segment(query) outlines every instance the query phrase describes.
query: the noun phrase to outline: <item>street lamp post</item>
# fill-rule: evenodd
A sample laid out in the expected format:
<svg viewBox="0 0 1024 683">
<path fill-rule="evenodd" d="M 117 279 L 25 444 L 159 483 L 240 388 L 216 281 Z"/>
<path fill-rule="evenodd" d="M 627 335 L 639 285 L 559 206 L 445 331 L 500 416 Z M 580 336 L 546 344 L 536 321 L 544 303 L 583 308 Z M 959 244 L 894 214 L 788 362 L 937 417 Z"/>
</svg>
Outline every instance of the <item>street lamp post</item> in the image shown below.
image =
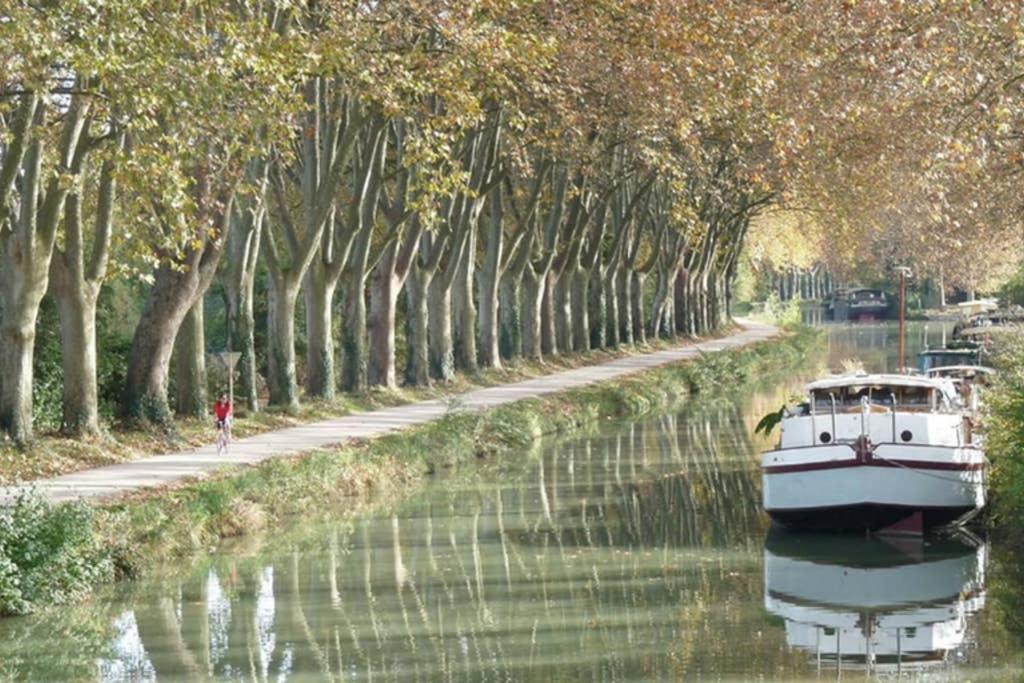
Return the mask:
<svg viewBox="0 0 1024 683">
<path fill-rule="evenodd" d="M 895 268 L 899 275 L 899 328 L 898 351 L 898 371 L 901 375 L 906 369 L 905 347 L 906 319 L 906 278 L 912 275 L 910 268 L 904 266 L 900 266 Z"/>
</svg>

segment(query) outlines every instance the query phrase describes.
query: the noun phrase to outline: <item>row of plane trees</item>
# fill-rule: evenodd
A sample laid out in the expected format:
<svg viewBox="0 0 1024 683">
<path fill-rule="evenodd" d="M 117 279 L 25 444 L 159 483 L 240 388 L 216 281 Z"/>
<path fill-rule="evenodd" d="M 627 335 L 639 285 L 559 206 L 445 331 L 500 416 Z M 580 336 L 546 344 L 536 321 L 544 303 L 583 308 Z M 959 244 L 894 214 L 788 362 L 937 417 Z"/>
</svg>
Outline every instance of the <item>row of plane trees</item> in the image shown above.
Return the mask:
<svg viewBox="0 0 1024 683">
<path fill-rule="evenodd" d="M 888 253 L 912 266 L 941 264 L 953 284 L 951 256 L 961 256 L 963 273 L 990 271 L 994 257 L 1016 267 L 1019 224 L 1019 10 L 969 2 L 952 10 L 940 0 L 888 7 L 843 3 L 827 7 L 725 0 L 714 3 L 531 2 L 420 0 L 380 3 L 345 0 L 202 0 L 179 4 L 148 0 L 15 1 L 0 10 L 0 428 L 18 443 L 32 439 L 34 334 L 42 300 L 52 296 L 61 320 L 64 430 L 75 435 L 98 431 L 96 302 L 112 277 L 145 283 L 144 300 L 126 363 L 120 411 L 127 419 L 167 420 L 170 359 L 178 346 L 177 412 L 205 413 L 202 299 L 217 278 L 228 295 L 231 346 L 242 353 L 240 385 L 249 408 L 258 408 L 257 373 L 265 374 L 269 403 L 294 410 L 300 399 L 404 382 L 422 384 L 522 356 L 532 358 L 713 329 L 727 315 L 737 260 L 753 219 L 771 205 L 818 218 L 837 262 L 879 261 L 868 235 L 884 235 Z M 268 309 L 265 348 L 255 348 L 254 293 Z M 300 388 L 295 323 L 308 339 Z M 395 348 L 408 349 L 399 369 Z"/>
<path fill-rule="evenodd" d="M 177 414 L 198 415 L 208 412 L 204 299 L 214 281 L 226 292 L 229 346 L 241 353 L 238 390 L 250 411 L 268 404 L 295 410 L 302 396 L 331 399 L 338 391 L 425 384 L 521 358 L 533 359 L 713 330 L 726 320 L 739 251 L 752 217 L 776 190 L 748 173 L 752 143 L 735 133 L 727 115 L 711 120 L 697 94 L 719 97 L 696 80 L 745 77 L 738 65 L 653 94 L 649 88 L 677 81 L 683 64 L 664 61 L 665 50 L 638 39 L 645 17 L 577 3 L 562 8 L 484 5 L 455 13 L 441 4 L 410 2 L 381 7 L 344 3 L 207 3 L 181 8 L 123 2 L 100 11 L 78 2 L 44 9 L 23 2 L 0 14 L 3 74 L 0 78 L 0 328 L 0 427 L 17 443 L 33 437 L 33 357 L 40 304 L 51 296 L 60 317 L 64 431 L 73 435 L 98 432 L 96 309 L 100 295 L 113 277 L 143 282 L 145 299 L 128 355 L 120 413 L 126 418 L 163 421 L 173 414 L 167 390 L 174 355 Z M 738 39 L 703 22 L 709 40 Z M 255 319 L 256 297 L 265 295 L 266 321 Z M 296 358 L 296 325 L 305 338 L 305 358 Z M 266 324 L 266 348 L 256 348 L 256 326 Z M 678 21 L 658 30 L 696 30 L 696 25 Z M 696 37 L 677 36 L 686 55 Z"/>
</svg>

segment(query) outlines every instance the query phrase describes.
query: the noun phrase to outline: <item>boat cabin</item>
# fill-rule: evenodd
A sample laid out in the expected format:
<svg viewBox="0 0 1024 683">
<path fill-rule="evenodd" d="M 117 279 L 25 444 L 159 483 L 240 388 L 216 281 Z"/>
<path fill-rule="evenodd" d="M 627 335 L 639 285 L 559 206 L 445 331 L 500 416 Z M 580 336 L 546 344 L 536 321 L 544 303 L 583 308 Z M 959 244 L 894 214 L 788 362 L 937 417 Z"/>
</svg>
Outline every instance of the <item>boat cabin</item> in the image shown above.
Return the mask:
<svg viewBox="0 0 1024 683">
<path fill-rule="evenodd" d="M 834 321 L 852 321 L 869 322 L 884 317 L 889 307 L 889 302 L 885 292 L 876 289 L 860 288 L 855 288 L 835 294 L 829 307 L 831 316 Z"/>
<path fill-rule="evenodd" d="M 994 373 L 993 369 L 978 365 L 953 365 L 933 368 L 927 372 L 927 376 L 952 382 L 959 398 L 960 404 L 973 413 L 977 413 L 981 403 L 981 392 L 987 384 Z"/>
<path fill-rule="evenodd" d="M 956 366 L 977 366 L 980 362 L 981 349 L 977 347 L 927 349 L 918 354 L 918 372 L 927 373 L 936 368 Z"/>
<path fill-rule="evenodd" d="M 939 409 L 949 410 L 953 407 L 952 397 L 945 383 L 935 379 L 900 375 L 871 375 L 861 374 L 827 379 L 812 383 L 808 388 L 813 413 L 852 412 L 862 411 L 867 406 L 873 413 L 878 408 L 888 411 L 895 407 L 898 411 L 935 411 Z"/>
<path fill-rule="evenodd" d="M 973 438 L 964 427 L 964 401 L 952 379 L 912 375 L 860 374 L 827 378 L 807 385 L 808 400 L 794 413 L 783 419 L 779 448 L 817 446 L 841 443 L 851 444 L 865 436 L 873 443 L 929 444 L 951 446 L 965 445 Z"/>
</svg>

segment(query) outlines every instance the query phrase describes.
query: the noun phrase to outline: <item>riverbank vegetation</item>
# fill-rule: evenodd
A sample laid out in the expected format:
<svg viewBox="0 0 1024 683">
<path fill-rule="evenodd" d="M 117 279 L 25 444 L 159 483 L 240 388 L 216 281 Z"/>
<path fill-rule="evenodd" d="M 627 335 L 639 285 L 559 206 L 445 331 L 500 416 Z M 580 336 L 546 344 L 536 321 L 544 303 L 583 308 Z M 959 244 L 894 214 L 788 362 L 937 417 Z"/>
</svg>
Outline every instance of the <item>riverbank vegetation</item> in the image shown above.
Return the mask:
<svg viewBox="0 0 1024 683">
<path fill-rule="evenodd" d="M 692 362 L 663 367 L 615 382 L 604 383 L 540 399 L 528 399 L 486 412 L 469 412 L 455 405 L 444 419 L 366 443 L 284 459 L 273 459 L 253 468 L 226 468 L 206 479 L 163 490 L 136 494 L 93 511 L 79 503 L 51 506 L 28 494 L 0 516 L 0 593 L 0 614 L 24 613 L 49 604 L 76 600 L 103 581 L 139 575 L 152 567 L 208 550 L 224 539 L 271 529 L 295 514 L 352 515 L 382 501 L 393 502 L 410 493 L 424 477 L 498 454 L 525 451 L 543 434 L 576 432 L 596 426 L 603 418 L 634 416 L 666 406 L 693 394 L 734 391 L 765 374 L 794 366 L 820 337 L 809 329 L 745 349 L 711 354 Z M 38 576 L 44 576 L 54 590 L 34 590 Z"/>
<path fill-rule="evenodd" d="M 216 351 L 239 353 L 237 392 L 246 410 L 299 411 L 301 404 L 384 386 L 444 384 L 463 372 L 597 348 L 629 347 L 650 338 L 706 334 L 728 321 L 742 246 L 775 215 L 806 215 L 798 236 L 814 223 L 838 262 L 915 260 L 948 276 L 999 269 L 952 267 L 941 254 L 966 265 L 996 242 L 1001 261 L 1017 253 L 1015 170 L 1020 164 L 1019 8 L 961 3 L 790 5 L 746 3 L 488 2 L 198 2 L 171 6 L 148 0 L 46 3 L 18 0 L 0 9 L 0 430 L 18 447 L 32 443 L 38 427 L 82 439 L 119 423 L 136 428 L 209 413 L 208 393 L 227 384 Z"/>
<path fill-rule="evenodd" d="M 1016 647 L 1024 643 L 1024 624 L 1019 607 L 1024 590 L 1024 573 L 1020 559 L 1024 546 L 1024 341 L 1015 335 L 1003 335 L 998 338 L 998 352 L 991 361 L 998 371 L 985 396 L 985 450 L 991 464 L 989 468 L 989 502 L 986 513 L 989 531 L 994 541 L 992 581 L 993 593 L 997 600 L 999 624 L 1015 638 Z"/>
<path fill-rule="evenodd" d="M 992 464 L 990 471 L 990 520 L 996 532 L 1017 548 L 1024 548 L 1024 436 L 1024 341 L 1009 335 L 1000 338 L 999 351 L 992 362 L 998 370 L 990 390 L 984 394 L 987 414 L 985 418 L 986 452 Z"/>
</svg>

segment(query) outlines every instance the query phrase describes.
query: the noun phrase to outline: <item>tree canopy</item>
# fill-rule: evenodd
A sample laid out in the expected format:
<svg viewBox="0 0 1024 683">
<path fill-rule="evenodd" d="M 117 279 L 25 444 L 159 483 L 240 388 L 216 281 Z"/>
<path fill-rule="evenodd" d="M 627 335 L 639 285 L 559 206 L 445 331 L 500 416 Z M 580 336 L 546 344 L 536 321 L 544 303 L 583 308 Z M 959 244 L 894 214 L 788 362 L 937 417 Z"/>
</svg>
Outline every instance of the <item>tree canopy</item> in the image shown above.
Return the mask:
<svg viewBox="0 0 1024 683">
<path fill-rule="evenodd" d="M 1023 29 L 1021 7 L 965 0 L 794 2 L 663 0 L 479 0 L 159 2 L 155 0 L 13 0 L 0 9 L 0 335 L 0 425 L 18 442 L 32 438 L 35 329 L 40 307 L 52 299 L 60 313 L 64 386 L 62 427 L 73 434 L 98 430 L 96 315 L 100 294 L 114 282 L 137 282 L 145 298 L 126 359 L 121 416 L 146 420 L 204 411 L 204 301 L 213 289 L 223 293 L 227 342 L 243 352 L 241 386 L 251 410 L 264 400 L 293 409 L 305 395 L 329 398 L 338 389 L 450 380 L 452 371 L 714 329 L 728 317 L 740 253 L 746 243 L 764 264 L 884 269 L 898 263 L 968 289 L 989 288 L 1021 261 Z"/>
</svg>

